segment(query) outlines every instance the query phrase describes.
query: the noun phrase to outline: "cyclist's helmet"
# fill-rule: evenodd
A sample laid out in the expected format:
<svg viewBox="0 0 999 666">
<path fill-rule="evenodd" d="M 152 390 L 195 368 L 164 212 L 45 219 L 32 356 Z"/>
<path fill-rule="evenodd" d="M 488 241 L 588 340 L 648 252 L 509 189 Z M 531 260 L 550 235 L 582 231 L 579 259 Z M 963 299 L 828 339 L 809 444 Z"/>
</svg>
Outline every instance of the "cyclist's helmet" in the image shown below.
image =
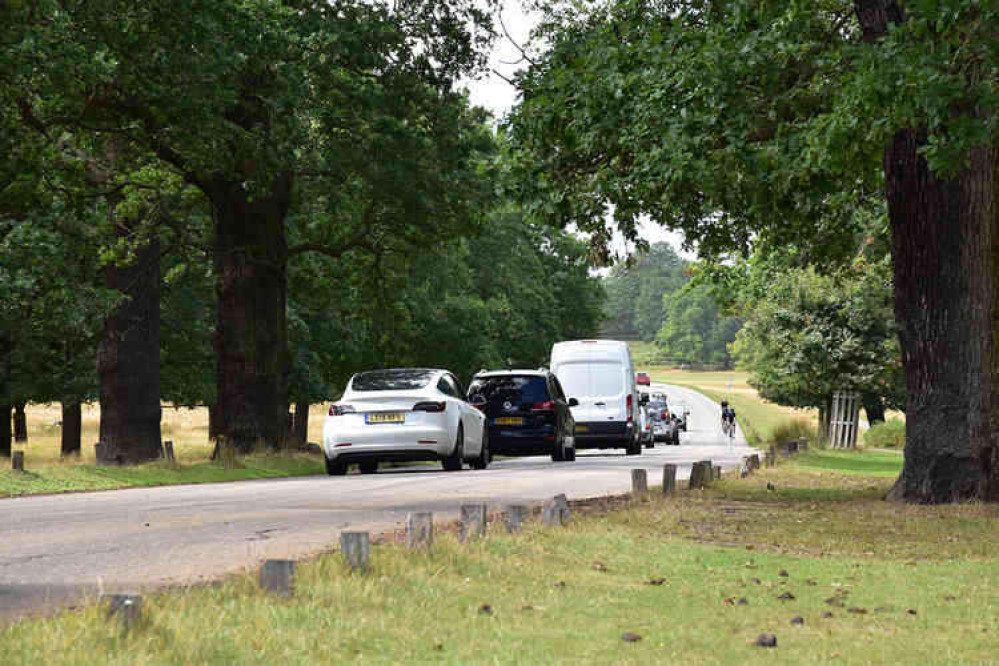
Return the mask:
<svg viewBox="0 0 999 666">
<path fill-rule="evenodd" d="M 722 400 L 721 403 L 721 407 L 725 408 L 726 407 L 728 406 L 728 401 L 726 400 Z"/>
</svg>

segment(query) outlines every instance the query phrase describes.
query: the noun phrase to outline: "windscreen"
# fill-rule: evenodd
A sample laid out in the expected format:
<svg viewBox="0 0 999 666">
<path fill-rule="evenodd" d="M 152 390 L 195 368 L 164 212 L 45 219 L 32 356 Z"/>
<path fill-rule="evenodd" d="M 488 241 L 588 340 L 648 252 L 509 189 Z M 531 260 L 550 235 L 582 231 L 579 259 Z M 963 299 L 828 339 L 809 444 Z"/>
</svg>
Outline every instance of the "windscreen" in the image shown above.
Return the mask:
<svg viewBox="0 0 999 666">
<path fill-rule="evenodd" d="M 513 405 L 529 405 L 550 400 L 545 379 L 539 376 L 498 376 L 478 378 L 473 381 L 468 391 L 470 397 L 477 394 L 482 395 L 490 405 L 509 402 Z"/>
<path fill-rule="evenodd" d="M 422 369 L 395 369 L 391 370 L 379 370 L 360 373 L 354 376 L 351 386 L 352 390 L 361 392 L 372 391 L 407 390 L 416 390 L 425 387 L 435 375 L 434 371 Z"/>
<path fill-rule="evenodd" d="M 573 397 L 586 396 L 606 396 L 619 395 L 624 392 L 624 379 L 621 365 L 614 363 L 599 363 L 587 362 L 585 363 L 570 363 L 562 365 L 558 368 L 557 375 L 567 396 Z"/>
</svg>

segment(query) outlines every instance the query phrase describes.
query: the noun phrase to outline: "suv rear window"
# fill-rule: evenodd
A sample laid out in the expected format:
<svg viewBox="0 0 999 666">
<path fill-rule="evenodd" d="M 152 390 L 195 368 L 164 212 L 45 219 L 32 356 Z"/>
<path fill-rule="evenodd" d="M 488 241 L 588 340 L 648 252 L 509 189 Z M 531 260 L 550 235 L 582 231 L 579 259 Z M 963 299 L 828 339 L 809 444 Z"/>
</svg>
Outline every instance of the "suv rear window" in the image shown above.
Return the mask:
<svg viewBox="0 0 999 666">
<path fill-rule="evenodd" d="M 479 394 L 485 398 L 488 404 L 501 404 L 508 401 L 515 405 L 529 405 L 550 400 L 546 381 L 544 377 L 538 376 L 499 376 L 474 379 L 468 391 L 469 397 Z"/>
<path fill-rule="evenodd" d="M 396 369 L 392 370 L 379 370 L 360 373 L 354 376 L 351 386 L 352 390 L 361 392 L 370 391 L 405 390 L 416 390 L 425 387 L 435 375 L 434 371 L 418 369 Z"/>
</svg>

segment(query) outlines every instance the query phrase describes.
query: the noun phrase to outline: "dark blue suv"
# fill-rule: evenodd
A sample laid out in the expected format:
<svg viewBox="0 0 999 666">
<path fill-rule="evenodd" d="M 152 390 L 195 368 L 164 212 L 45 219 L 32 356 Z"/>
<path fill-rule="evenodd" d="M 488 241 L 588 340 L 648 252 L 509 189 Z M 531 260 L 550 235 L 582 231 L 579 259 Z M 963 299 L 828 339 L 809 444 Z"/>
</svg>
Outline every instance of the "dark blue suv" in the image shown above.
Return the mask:
<svg viewBox="0 0 999 666">
<path fill-rule="evenodd" d="M 486 414 L 489 446 L 492 453 L 503 455 L 551 455 L 553 461 L 575 461 L 574 422 L 569 407 L 578 403 L 573 399 L 567 399 L 557 378 L 550 371 L 543 370 L 482 371 L 474 376 L 467 392 L 469 402 Z"/>
</svg>

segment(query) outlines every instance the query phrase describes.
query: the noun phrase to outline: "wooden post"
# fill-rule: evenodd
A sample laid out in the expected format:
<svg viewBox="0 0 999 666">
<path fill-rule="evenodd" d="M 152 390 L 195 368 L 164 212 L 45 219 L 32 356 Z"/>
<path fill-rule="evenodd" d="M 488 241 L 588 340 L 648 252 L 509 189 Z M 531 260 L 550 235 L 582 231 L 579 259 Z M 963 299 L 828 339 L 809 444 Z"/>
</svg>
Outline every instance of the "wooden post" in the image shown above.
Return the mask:
<svg viewBox="0 0 999 666">
<path fill-rule="evenodd" d="M 370 556 L 370 536 L 368 532 L 342 532 L 340 536 L 340 542 L 341 552 L 347 563 L 353 571 L 365 571 L 368 569 Z"/>
<path fill-rule="evenodd" d="M 168 440 L 164 442 L 164 456 L 167 462 L 171 463 L 175 463 L 175 457 L 173 445 L 173 441 Z"/>
<path fill-rule="evenodd" d="M 663 468 L 662 485 L 662 495 L 670 495 L 674 493 L 676 488 L 676 478 L 677 466 L 674 464 L 665 464 Z"/>
<path fill-rule="evenodd" d="M 460 541 L 464 542 L 470 538 L 480 538 L 485 536 L 487 520 L 487 508 L 486 504 L 467 504 L 460 507 L 461 516 L 459 537 Z"/>
<path fill-rule="evenodd" d="M 777 455 L 776 450 L 776 446 L 771 445 L 765 454 L 765 463 L 768 468 L 776 465 L 776 461 Z"/>
<path fill-rule="evenodd" d="M 705 488 L 710 484 L 713 474 L 713 466 L 711 461 L 700 461 L 694 463 L 692 467 L 688 486 L 690 490 Z"/>
<path fill-rule="evenodd" d="M 406 523 L 407 529 L 407 547 L 411 549 L 419 547 L 424 547 L 429 549 L 432 545 L 433 539 L 433 512 L 416 512 L 408 514 Z"/>
<path fill-rule="evenodd" d="M 103 464 L 105 456 L 105 446 L 103 442 L 97 441 L 94 446 L 95 448 L 95 456 L 97 464 Z"/>
<path fill-rule="evenodd" d="M 631 469 L 632 491 L 632 495 L 634 499 L 643 500 L 648 498 L 648 494 L 647 473 L 645 469 Z"/>
<path fill-rule="evenodd" d="M 22 472 L 24 471 L 24 451 L 14 451 L 12 454 L 12 470 Z"/>
<path fill-rule="evenodd" d="M 720 480 L 722 476 L 722 470 L 721 466 L 713 466 L 712 471 L 713 469 L 712 480 Z"/>
<path fill-rule="evenodd" d="M 293 593 L 293 581 L 295 569 L 295 562 L 290 560 L 283 560 L 271 559 L 265 561 L 261 567 L 259 581 L 260 587 L 266 591 L 290 597 Z"/>
<path fill-rule="evenodd" d="M 558 494 L 551 499 L 545 501 L 542 508 L 542 517 L 544 526 L 562 526 L 569 522 L 570 513 L 566 496 L 563 494 Z"/>
<path fill-rule="evenodd" d="M 808 451 L 808 439 L 804 437 L 800 437 L 798 443 L 798 452 Z"/>
<path fill-rule="evenodd" d="M 503 509 L 504 522 L 508 533 L 520 532 L 521 528 L 528 511 L 527 507 L 522 505 L 508 505 Z"/>
<path fill-rule="evenodd" d="M 136 627 L 141 619 L 142 611 L 142 596 L 131 594 L 107 594 L 108 606 L 106 617 L 108 621 L 117 621 L 123 630 L 127 632 Z"/>
</svg>

